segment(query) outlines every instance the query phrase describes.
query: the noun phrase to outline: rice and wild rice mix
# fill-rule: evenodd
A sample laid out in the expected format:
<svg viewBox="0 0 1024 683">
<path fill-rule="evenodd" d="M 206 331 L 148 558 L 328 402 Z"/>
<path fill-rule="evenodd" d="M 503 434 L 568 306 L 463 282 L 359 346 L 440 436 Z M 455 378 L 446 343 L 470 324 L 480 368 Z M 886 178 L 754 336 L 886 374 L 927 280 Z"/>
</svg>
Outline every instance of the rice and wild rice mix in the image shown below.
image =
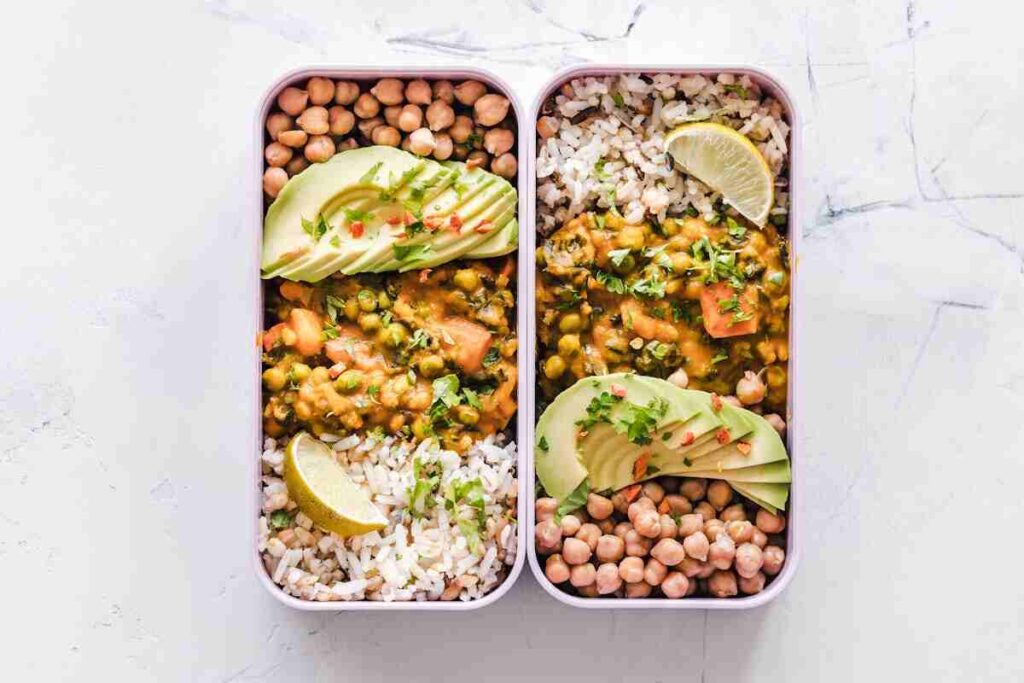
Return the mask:
<svg viewBox="0 0 1024 683">
<path fill-rule="evenodd" d="M 773 224 L 785 225 L 788 211 L 787 140 L 789 131 L 780 102 L 764 94 L 749 77 L 723 73 L 716 76 L 659 74 L 649 77 L 636 74 L 572 79 L 544 104 L 538 124 L 537 188 L 538 230 L 547 235 L 569 219 L 587 210 L 616 208 L 628 224 L 637 224 L 650 217 L 662 222 L 668 215 L 699 215 L 711 220 L 723 211 L 720 195 L 699 181 L 677 171 L 664 149 L 664 135 L 683 122 L 710 121 L 732 127 L 752 140 L 766 160 L 776 181 L 775 204 L 771 213 Z"/>
<path fill-rule="evenodd" d="M 289 498 L 287 488 L 282 479 L 285 441 L 265 440 L 262 458 L 262 514 L 259 520 L 259 550 L 268 574 L 287 594 L 303 599 L 320 601 L 355 600 L 392 601 L 478 599 L 502 582 L 515 561 L 517 488 L 515 444 L 497 445 L 501 438 L 488 437 L 464 454 L 442 449 L 429 440 L 415 444 L 377 435 L 339 437 L 323 433 L 319 438 L 331 446 L 353 482 L 365 489 L 389 521 L 385 529 L 344 539 L 317 529 Z"/>
</svg>

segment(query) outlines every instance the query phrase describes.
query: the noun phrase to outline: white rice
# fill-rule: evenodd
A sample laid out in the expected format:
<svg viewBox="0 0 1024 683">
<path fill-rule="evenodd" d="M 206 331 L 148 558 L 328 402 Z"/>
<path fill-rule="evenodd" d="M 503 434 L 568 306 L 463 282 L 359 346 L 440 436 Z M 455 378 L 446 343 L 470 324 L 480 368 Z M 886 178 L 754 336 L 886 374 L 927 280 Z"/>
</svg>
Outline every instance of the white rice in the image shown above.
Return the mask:
<svg viewBox="0 0 1024 683">
<path fill-rule="evenodd" d="M 751 139 L 767 160 L 776 182 L 776 204 L 771 213 L 786 215 L 788 203 L 787 180 L 784 174 L 789 130 L 779 102 L 762 95 L 757 85 L 747 77 L 724 73 L 713 78 L 659 74 L 644 79 L 638 74 L 580 78 L 567 83 L 546 105 L 544 113 L 558 120 L 558 132 L 549 138 L 538 140 L 537 177 L 539 230 L 547 235 L 565 221 L 592 207 L 609 208 L 613 202 L 628 222 L 638 223 L 651 216 L 660 222 L 670 215 L 680 215 L 691 206 L 706 218 L 711 218 L 719 195 L 699 181 L 675 169 L 664 151 L 664 135 L 683 122 L 711 120 L 733 127 Z M 583 121 L 572 123 L 576 116 L 583 116 Z"/>
<path fill-rule="evenodd" d="M 263 513 L 259 520 L 259 549 L 269 575 L 286 593 L 302 599 L 323 601 L 346 600 L 396 601 L 480 598 L 501 583 L 516 558 L 516 518 L 517 482 L 515 443 L 501 446 L 492 437 L 478 443 L 464 456 L 442 449 L 429 440 L 416 445 L 388 437 L 378 442 L 371 437 L 322 435 L 323 442 L 330 444 L 351 478 L 364 488 L 389 522 L 381 531 L 344 539 L 315 528 L 289 498 L 282 476 L 285 443 L 266 438 L 262 458 Z M 409 493 L 415 484 L 414 462 L 439 468 L 440 486 L 430 493 L 422 515 L 411 515 Z M 447 509 L 444 491 L 448 483 L 479 479 L 483 495 L 483 532 L 475 533 L 480 513 L 464 500 Z M 287 525 L 272 529 L 273 512 L 284 509 Z"/>
</svg>

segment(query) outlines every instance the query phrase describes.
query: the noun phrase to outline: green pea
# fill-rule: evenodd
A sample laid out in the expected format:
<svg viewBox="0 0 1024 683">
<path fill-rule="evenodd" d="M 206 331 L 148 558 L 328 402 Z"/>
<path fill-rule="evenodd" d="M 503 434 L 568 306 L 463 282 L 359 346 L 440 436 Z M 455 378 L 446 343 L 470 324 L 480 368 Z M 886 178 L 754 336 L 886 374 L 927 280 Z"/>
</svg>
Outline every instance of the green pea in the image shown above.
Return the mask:
<svg viewBox="0 0 1024 683">
<path fill-rule="evenodd" d="M 412 433 L 416 438 L 421 440 L 431 435 L 433 431 L 429 421 L 428 421 L 422 417 L 417 417 L 412 424 Z"/>
<path fill-rule="evenodd" d="M 579 336 L 575 334 L 565 334 L 558 340 L 558 351 L 560 356 L 567 357 L 571 357 L 580 352 L 581 346 Z"/>
<path fill-rule="evenodd" d="M 349 320 L 355 322 L 358 318 L 360 310 L 358 302 L 355 298 L 350 298 L 345 302 L 344 311 L 345 317 Z"/>
<path fill-rule="evenodd" d="M 392 348 L 396 348 L 400 346 L 408 340 L 408 329 L 402 324 L 397 322 L 393 322 L 378 332 L 378 341 L 383 344 Z"/>
<path fill-rule="evenodd" d="M 566 313 L 561 319 L 559 323 L 559 330 L 564 333 L 575 333 L 581 330 L 583 326 L 582 317 L 577 313 Z"/>
<path fill-rule="evenodd" d="M 311 374 L 311 370 L 309 366 L 303 363 L 294 363 L 291 367 L 290 374 L 292 379 L 300 382 L 308 378 Z"/>
<path fill-rule="evenodd" d="M 480 277 L 476 270 L 470 268 L 468 269 L 462 269 L 456 272 L 453 278 L 455 285 L 467 292 L 475 291 L 480 286 Z"/>
<path fill-rule="evenodd" d="M 421 358 L 418 365 L 421 374 L 428 378 L 433 378 L 439 376 L 443 371 L 445 367 L 445 363 L 442 357 L 438 355 L 432 354 Z"/>
<path fill-rule="evenodd" d="M 565 362 L 560 356 L 554 355 L 546 359 L 544 366 L 544 374 L 549 379 L 557 379 L 565 372 L 566 368 Z"/>
<path fill-rule="evenodd" d="M 362 330 L 366 332 L 375 332 L 381 328 L 381 321 L 380 316 L 375 313 L 365 313 L 359 316 L 359 324 Z"/>
<path fill-rule="evenodd" d="M 365 312 L 371 312 L 376 310 L 377 306 L 377 297 L 372 291 L 365 289 L 358 291 L 357 297 L 359 308 Z"/>
<path fill-rule="evenodd" d="M 346 370 L 335 380 L 334 385 L 335 389 L 342 392 L 348 393 L 358 389 L 361 385 L 363 380 L 363 376 L 361 372 L 357 370 Z"/>
<path fill-rule="evenodd" d="M 389 297 L 386 292 L 382 291 L 378 294 L 377 301 L 378 307 L 382 310 L 386 310 L 391 308 L 392 303 Z"/>
<path fill-rule="evenodd" d="M 466 425 L 474 425 L 479 421 L 480 415 L 478 410 L 468 405 L 459 405 L 456 409 L 456 417 L 459 422 Z"/>
<path fill-rule="evenodd" d="M 265 370 L 262 376 L 263 382 L 269 390 L 275 392 L 283 389 L 287 381 L 287 375 L 279 368 L 274 367 Z"/>
</svg>

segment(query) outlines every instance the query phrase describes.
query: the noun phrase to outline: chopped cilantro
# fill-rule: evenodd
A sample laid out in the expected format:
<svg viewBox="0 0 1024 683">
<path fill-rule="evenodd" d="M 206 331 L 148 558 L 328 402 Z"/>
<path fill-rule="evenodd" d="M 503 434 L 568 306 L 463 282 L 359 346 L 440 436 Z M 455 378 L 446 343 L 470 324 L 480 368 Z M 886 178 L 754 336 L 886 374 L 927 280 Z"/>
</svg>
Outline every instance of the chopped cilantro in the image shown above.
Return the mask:
<svg viewBox="0 0 1024 683">
<path fill-rule="evenodd" d="M 500 359 L 500 353 L 496 347 L 492 346 L 483 357 L 482 363 L 485 367 L 489 367 L 497 363 Z"/>
<path fill-rule="evenodd" d="M 344 309 L 345 303 L 343 300 L 335 296 L 328 294 L 325 299 L 328 316 L 332 323 L 338 323 L 338 313 Z"/>
<path fill-rule="evenodd" d="M 269 520 L 269 526 L 273 529 L 277 530 L 287 528 L 292 523 L 293 515 L 285 510 L 280 509 L 271 513 Z"/>
<path fill-rule="evenodd" d="M 426 332 L 426 331 L 420 328 L 415 330 L 415 331 L 407 346 L 408 351 L 414 350 L 418 348 L 426 348 L 430 345 L 431 337 Z"/>
<path fill-rule="evenodd" d="M 421 257 L 431 250 L 431 246 L 428 244 L 406 245 L 393 244 L 392 248 L 396 259 L 401 262 Z"/>
<path fill-rule="evenodd" d="M 436 422 L 442 419 L 449 409 L 460 404 L 463 398 L 459 395 L 460 385 L 458 377 L 453 373 L 434 380 L 432 384 L 433 400 L 429 409 L 431 420 Z"/>
<path fill-rule="evenodd" d="M 586 409 L 587 416 L 576 421 L 575 424 L 581 427 L 585 430 L 599 422 L 611 422 L 611 410 L 623 399 L 614 395 L 609 392 L 605 391 L 592 399 Z"/>
<path fill-rule="evenodd" d="M 338 338 L 339 334 L 338 328 L 333 325 L 329 325 L 323 327 L 321 335 L 321 340 L 326 341 L 336 339 Z"/>
<path fill-rule="evenodd" d="M 468 405 L 480 411 L 483 407 L 476 392 L 466 386 L 462 391 Z"/>
<path fill-rule="evenodd" d="M 719 353 L 714 356 L 711 360 L 711 364 L 715 365 L 724 361 L 728 359 L 728 355 L 723 353 Z"/>
<path fill-rule="evenodd" d="M 331 228 L 322 214 L 318 214 L 317 218 L 315 223 L 304 218 L 300 218 L 302 229 L 315 241 L 319 241 Z"/>
<path fill-rule="evenodd" d="M 611 178 L 611 173 L 605 169 L 606 163 L 607 163 L 605 159 L 601 158 L 594 164 L 594 174 L 597 179 L 603 182 Z"/>
<path fill-rule="evenodd" d="M 546 437 L 542 435 L 536 444 L 541 451 L 546 452 L 549 450 L 549 443 Z"/>
<path fill-rule="evenodd" d="M 736 220 L 731 217 L 727 217 L 726 219 L 728 234 L 735 239 L 741 239 L 747 234 L 747 228 L 739 224 Z"/>
<path fill-rule="evenodd" d="M 653 399 L 647 406 L 630 403 L 626 404 L 627 417 L 620 420 L 616 426 L 617 431 L 625 434 L 630 441 L 639 445 L 650 443 L 652 439 L 651 433 L 656 427 L 661 418 L 665 416 L 668 410 L 668 402 L 662 398 Z"/>
<path fill-rule="evenodd" d="M 377 173 L 383 165 L 383 160 L 375 164 L 362 176 L 360 178 L 358 182 L 361 184 L 367 184 L 374 181 Z"/>
<path fill-rule="evenodd" d="M 330 245 L 335 248 L 340 248 L 341 244 L 339 236 L 335 235 L 330 239 Z"/>
<path fill-rule="evenodd" d="M 631 250 L 628 248 L 609 250 L 608 255 L 613 265 L 617 267 L 621 266 L 625 258 L 630 254 Z"/>
<path fill-rule="evenodd" d="M 558 505 L 555 516 L 555 521 L 560 523 L 564 515 L 572 512 L 586 505 L 588 496 L 591 490 L 590 484 L 588 479 L 584 479 L 577 488 Z"/>
<path fill-rule="evenodd" d="M 342 208 L 348 222 L 351 223 L 359 221 L 365 222 L 373 218 L 374 214 L 373 213 L 355 209 L 351 209 L 347 207 Z"/>
<path fill-rule="evenodd" d="M 729 84 L 721 86 L 724 91 L 736 94 L 743 99 L 748 99 L 750 96 L 749 92 L 746 88 L 739 84 Z"/>
</svg>

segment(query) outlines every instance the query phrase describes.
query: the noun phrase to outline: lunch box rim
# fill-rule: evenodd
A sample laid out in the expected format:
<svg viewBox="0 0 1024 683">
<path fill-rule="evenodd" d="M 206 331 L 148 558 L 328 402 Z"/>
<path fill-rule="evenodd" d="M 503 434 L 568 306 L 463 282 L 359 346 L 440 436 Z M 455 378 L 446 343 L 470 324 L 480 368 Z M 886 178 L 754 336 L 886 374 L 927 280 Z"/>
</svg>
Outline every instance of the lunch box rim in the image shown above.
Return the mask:
<svg viewBox="0 0 1024 683">
<path fill-rule="evenodd" d="M 494 603 L 506 594 L 519 577 L 526 561 L 525 550 L 528 541 L 524 525 L 526 501 L 526 453 L 524 449 L 531 420 L 523 418 L 522 406 L 530 404 L 527 387 L 532 387 L 533 376 L 526 373 L 533 363 L 527 356 L 522 340 L 531 333 L 527 311 L 517 305 L 516 316 L 516 334 L 520 342 L 517 352 L 517 376 L 519 409 L 516 414 L 517 502 L 517 544 L 515 561 L 502 583 L 480 599 L 445 601 L 321 601 L 305 600 L 286 594 L 267 574 L 259 549 L 259 518 L 262 513 L 260 485 L 262 473 L 259 454 L 263 451 L 261 361 L 258 342 L 254 350 L 253 369 L 254 388 L 252 441 L 248 450 L 250 482 L 256 488 L 249 494 L 250 556 L 258 581 L 280 602 L 293 609 L 322 612 L 343 611 L 413 611 L 417 610 L 462 611 L 479 609 Z M 250 159 L 250 199 L 256 234 L 249 272 L 256 289 L 251 317 L 252 338 L 258 339 L 263 327 L 263 283 L 260 270 L 264 213 L 262 178 L 264 170 L 265 121 L 279 92 L 286 87 L 315 76 L 334 79 L 369 80 L 386 77 L 461 80 L 478 79 L 509 99 L 518 126 L 516 150 L 520 161 L 517 186 L 520 241 L 517 250 L 517 300 L 532 300 L 532 274 L 528 273 L 522 238 L 525 212 L 528 171 L 522 162 L 528 146 L 525 141 L 533 137 L 533 127 L 524 116 L 525 111 L 517 94 L 505 80 L 488 70 L 475 67 L 364 67 L 329 65 L 295 68 L 274 79 L 259 99 L 255 111 L 253 149 Z"/>
<path fill-rule="evenodd" d="M 786 559 L 782 570 L 760 594 L 730 598 L 692 597 L 673 599 L 585 598 L 566 594 L 548 580 L 537 556 L 532 530 L 535 525 L 534 455 L 536 392 L 536 344 L 537 316 L 535 291 L 536 261 L 531 257 L 526 275 L 530 284 L 530 297 L 525 306 L 531 325 L 525 342 L 528 348 L 527 357 L 533 360 L 529 370 L 531 382 L 528 393 L 529 403 L 526 407 L 527 437 L 520 445 L 520 451 L 528 451 L 524 478 L 528 500 L 523 526 L 529 530 L 526 549 L 531 570 L 540 586 L 553 598 L 573 607 L 589 609 L 674 609 L 743 610 L 762 606 L 774 600 L 789 585 L 798 566 L 802 548 L 800 535 L 802 527 L 802 464 L 798 452 L 800 425 L 792 421 L 793 407 L 799 405 L 798 303 L 797 268 L 800 250 L 799 203 L 800 170 L 802 162 L 802 127 L 799 112 L 790 93 L 776 76 L 762 69 L 745 65 L 661 65 L 591 64 L 587 63 L 562 69 L 542 86 L 531 109 L 529 126 L 532 133 L 527 141 L 527 157 L 520 165 L 521 179 L 529 178 L 524 226 L 529 255 L 535 252 L 537 237 L 536 124 L 545 101 L 562 85 L 576 78 L 631 74 L 708 75 L 722 73 L 748 76 L 756 81 L 781 103 L 787 113 L 791 129 L 789 141 L 789 222 L 791 285 L 790 299 L 789 374 L 787 397 L 787 443 L 792 475 L 786 527 L 787 536 Z"/>
</svg>

